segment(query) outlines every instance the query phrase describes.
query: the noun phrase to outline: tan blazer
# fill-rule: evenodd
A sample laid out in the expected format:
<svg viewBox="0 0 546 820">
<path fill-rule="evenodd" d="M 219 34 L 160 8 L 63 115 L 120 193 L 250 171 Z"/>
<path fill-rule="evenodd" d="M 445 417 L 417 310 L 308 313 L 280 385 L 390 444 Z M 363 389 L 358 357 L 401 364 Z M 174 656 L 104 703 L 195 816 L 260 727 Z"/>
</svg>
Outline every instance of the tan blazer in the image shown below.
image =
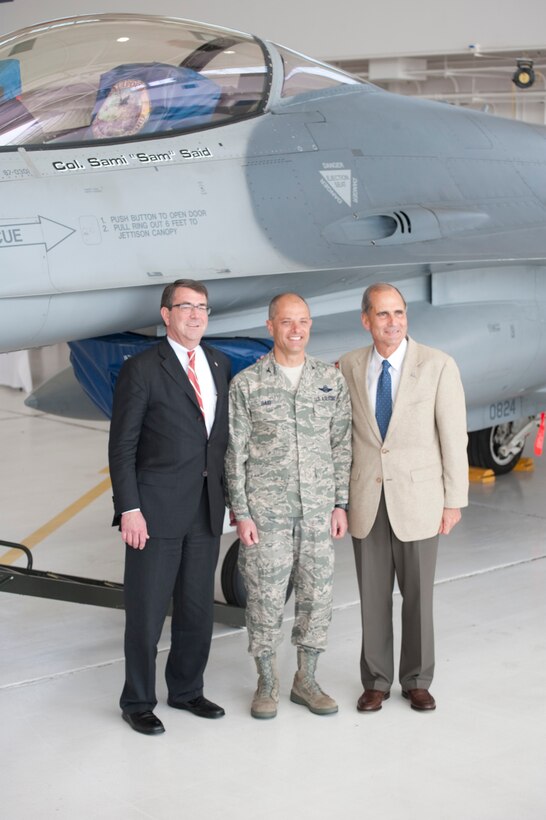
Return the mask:
<svg viewBox="0 0 546 820">
<path fill-rule="evenodd" d="M 402 541 L 424 540 L 438 533 L 443 507 L 460 508 L 468 505 L 468 475 L 466 417 L 464 394 L 458 369 L 453 359 L 443 352 L 417 343 L 409 338 L 400 381 L 386 438 L 382 441 L 367 390 L 367 371 L 373 347 L 365 347 L 346 354 L 340 359 L 340 368 L 348 383 L 352 403 L 353 421 L 352 433 L 353 455 L 349 495 L 349 530 L 355 538 L 365 538 L 374 524 L 382 490 L 384 491 L 389 520 L 396 535 Z"/>
</svg>

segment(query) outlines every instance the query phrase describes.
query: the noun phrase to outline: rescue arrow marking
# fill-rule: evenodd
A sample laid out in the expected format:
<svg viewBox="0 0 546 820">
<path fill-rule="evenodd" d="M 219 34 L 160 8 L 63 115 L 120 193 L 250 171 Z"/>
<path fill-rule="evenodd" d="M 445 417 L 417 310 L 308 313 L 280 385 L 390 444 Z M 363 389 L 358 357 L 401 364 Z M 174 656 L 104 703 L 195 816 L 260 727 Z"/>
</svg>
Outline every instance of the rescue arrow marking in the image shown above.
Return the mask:
<svg viewBox="0 0 546 820">
<path fill-rule="evenodd" d="M 21 247 L 44 244 L 47 253 L 74 233 L 75 229 L 58 222 L 39 215 L 37 221 L 16 223 L 0 223 L 0 248 L 15 247 Z"/>
</svg>

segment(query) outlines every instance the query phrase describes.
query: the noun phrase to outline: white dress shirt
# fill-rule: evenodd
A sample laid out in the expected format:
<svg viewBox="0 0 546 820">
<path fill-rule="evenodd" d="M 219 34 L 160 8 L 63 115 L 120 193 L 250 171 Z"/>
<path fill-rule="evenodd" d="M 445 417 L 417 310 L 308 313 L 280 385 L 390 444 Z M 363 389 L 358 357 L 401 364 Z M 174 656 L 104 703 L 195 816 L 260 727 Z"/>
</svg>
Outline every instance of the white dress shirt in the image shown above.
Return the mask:
<svg viewBox="0 0 546 820">
<path fill-rule="evenodd" d="M 405 337 L 398 347 L 387 360 L 390 365 L 389 373 L 391 378 L 391 382 L 392 402 L 394 406 L 401 375 L 403 363 L 406 353 L 408 341 Z M 384 359 L 377 351 L 375 346 L 369 363 L 367 377 L 367 386 L 370 403 L 375 412 L 377 388 L 379 378 L 382 368 L 382 363 Z"/>
<path fill-rule="evenodd" d="M 200 390 L 203 403 L 205 422 L 208 436 L 210 433 L 214 422 L 217 399 L 217 392 L 215 383 L 206 357 L 201 347 L 197 346 L 195 349 L 195 370 Z M 173 349 L 185 372 L 187 373 L 189 361 L 189 350 L 171 338 L 167 336 L 167 340 Z"/>
</svg>

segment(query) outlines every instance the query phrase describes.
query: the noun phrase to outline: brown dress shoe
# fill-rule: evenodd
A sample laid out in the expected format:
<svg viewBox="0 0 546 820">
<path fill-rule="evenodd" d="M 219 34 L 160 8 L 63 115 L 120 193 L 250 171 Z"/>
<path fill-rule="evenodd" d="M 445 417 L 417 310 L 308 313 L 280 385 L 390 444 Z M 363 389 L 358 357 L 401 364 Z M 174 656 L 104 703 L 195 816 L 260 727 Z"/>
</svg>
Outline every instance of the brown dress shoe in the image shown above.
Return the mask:
<svg viewBox="0 0 546 820">
<path fill-rule="evenodd" d="M 357 710 L 360 712 L 372 712 L 379 711 L 382 707 L 382 703 L 390 697 L 390 691 L 384 692 L 380 690 L 366 689 L 357 701 Z"/>
<path fill-rule="evenodd" d="M 412 709 L 420 711 L 430 711 L 436 709 L 436 704 L 433 697 L 428 690 L 420 688 L 403 691 L 402 692 L 403 697 L 409 700 Z"/>
</svg>

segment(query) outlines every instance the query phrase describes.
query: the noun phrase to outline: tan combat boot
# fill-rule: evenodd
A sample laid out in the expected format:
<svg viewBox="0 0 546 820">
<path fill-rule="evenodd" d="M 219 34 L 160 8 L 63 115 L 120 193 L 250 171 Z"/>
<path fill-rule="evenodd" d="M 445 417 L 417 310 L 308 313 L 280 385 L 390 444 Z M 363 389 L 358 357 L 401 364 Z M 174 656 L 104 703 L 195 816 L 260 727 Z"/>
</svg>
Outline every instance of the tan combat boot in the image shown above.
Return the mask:
<svg viewBox="0 0 546 820">
<path fill-rule="evenodd" d="M 275 717 L 277 713 L 277 704 L 279 700 L 279 682 L 277 674 L 276 657 L 274 653 L 267 653 L 259 657 L 254 657 L 259 675 L 257 689 L 254 695 L 251 706 L 251 716 L 258 719 L 270 719 Z"/>
<path fill-rule="evenodd" d="M 322 691 L 315 679 L 315 672 L 318 659 L 319 651 L 306 647 L 298 647 L 297 653 L 298 657 L 298 670 L 295 675 L 292 690 L 290 696 L 290 700 L 295 703 L 306 706 L 312 713 L 320 715 L 332 714 L 338 712 L 338 705 L 331 697 Z"/>
</svg>

